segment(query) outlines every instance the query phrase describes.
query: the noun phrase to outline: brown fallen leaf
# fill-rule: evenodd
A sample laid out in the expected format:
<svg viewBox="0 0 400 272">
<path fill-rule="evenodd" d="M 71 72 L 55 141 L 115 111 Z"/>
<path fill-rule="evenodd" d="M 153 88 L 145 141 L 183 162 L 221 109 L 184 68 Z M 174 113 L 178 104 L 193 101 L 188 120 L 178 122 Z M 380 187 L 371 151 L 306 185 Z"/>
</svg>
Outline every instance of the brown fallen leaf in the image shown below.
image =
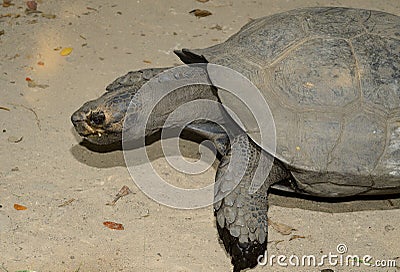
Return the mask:
<svg viewBox="0 0 400 272">
<path fill-rule="evenodd" d="M 37 10 L 37 2 L 35 1 L 27 1 L 26 4 L 28 8 L 28 9 L 33 10 Z"/>
<path fill-rule="evenodd" d="M 129 194 L 132 193 L 128 186 L 124 185 L 119 191 L 116 195 L 116 196 L 113 200 L 112 202 L 106 203 L 106 205 L 111 205 L 111 206 L 115 205 L 115 204 L 120 198 Z"/>
<path fill-rule="evenodd" d="M 289 235 L 293 232 L 291 231 L 297 231 L 293 227 L 286 225 L 282 223 L 274 222 L 270 219 L 268 219 L 268 222 L 270 226 L 271 226 L 277 231 L 283 235 Z"/>
<path fill-rule="evenodd" d="M 5 31 L 4 30 L 0 30 L 0 36 L 5 34 Z"/>
<path fill-rule="evenodd" d="M 209 1 L 210 0 L 197 0 L 198 2 L 205 3 Z"/>
<path fill-rule="evenodd" d="M 195 15 L 197 17 L 204 17 L 212 15 L 213 14 L 209 11 L 207 10 L 195 9 L 191 11 L 188 13 Z"/>
<path fill-rule="evenodd" d="M 0 106 L 0 110 L 10 111 L 10 109 L 5 107 Z"/>
<path fill-rule="evenodd" d="M 290 241 L 296 239 L 302 239 L 307 238 L 305 236 L 297 235 L 292 235 L 289 240 Z"/>
<path fill-rule="evenodd" d="M 105 221 L 104 223 L 103 221 L 103 225 L 111 229 L 118 230 L 124 230 L 124 228 L 122 224 L 109 221 Z"/>
<path fill-rule="evenodd" d="M 144 64 L 145 63 L 151 64 L 151 61 L 149 60 L 143 60 Z"/>
<path fill-rule="evenodd" d="M 24 206 L 19 204 L 14 204 L 14 209 L 19 210 L 27 210 L 27 207 Z"/>
</svg>

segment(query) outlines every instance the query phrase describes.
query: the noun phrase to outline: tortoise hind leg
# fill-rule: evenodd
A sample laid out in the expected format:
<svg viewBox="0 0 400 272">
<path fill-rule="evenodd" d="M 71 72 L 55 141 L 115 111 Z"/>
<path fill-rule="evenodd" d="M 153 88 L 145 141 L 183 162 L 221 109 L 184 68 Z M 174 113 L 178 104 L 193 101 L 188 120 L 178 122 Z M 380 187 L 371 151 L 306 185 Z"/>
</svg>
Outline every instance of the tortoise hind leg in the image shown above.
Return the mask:
<svg viewBox="0 0 400 272">
<path fill-rule="evenodd" d="M 219 235 L 223 242 L 226 250 L 231 257 L 231 261 L 234 266 L 234 272 L 238 272 L 244 269 L 255 267 L 258 263 L 258 257 L 264 254 L 266 249 L 268 229 L 267 228 L 267 215 L 268 205 L 267 192 L 270 185 L 287 177 L 288 173 L 279 163 L 274 162 L 274 158 L 267 153 L 263 151 L 255 144 L 251 140 L 247 135 L 243 134 L 234 138 L 231 145 L 226 154 L 222 159 L 217 171 L 215 189 L 215 197 L 214 212 L 217 219 L 217 226 Z M 259 189 L 254 191 L 254 186 Z M 259 169 L 256 168 L 260 165 Z"/>
</svg>

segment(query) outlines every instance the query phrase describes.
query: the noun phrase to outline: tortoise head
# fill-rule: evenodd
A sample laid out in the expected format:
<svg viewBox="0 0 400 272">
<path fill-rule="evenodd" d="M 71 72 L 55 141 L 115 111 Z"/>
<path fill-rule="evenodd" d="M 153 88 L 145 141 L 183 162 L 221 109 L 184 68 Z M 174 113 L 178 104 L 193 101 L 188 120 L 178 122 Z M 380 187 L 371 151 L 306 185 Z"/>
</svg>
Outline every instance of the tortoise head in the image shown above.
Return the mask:
<svg viewBox="0 0 400 272">
<path fill-rule="evenodd" d="M 129 106 L 130 114 L 140 114 L 142 105 L 139 101 L 140 95 L 139 91 L 143 84 L 165 69 L 160 68 L 158 69 L 148 69 L 131 72 L 117 79 L 106 88 L 107 92 L 97 99 L 87 102 L 71 116 L 71 120 L 77 132 L 89 141 L 95 144 L 102 145 L 111 144 L 122 140 L 122 132 L 127 110 Z"/>
</svg>

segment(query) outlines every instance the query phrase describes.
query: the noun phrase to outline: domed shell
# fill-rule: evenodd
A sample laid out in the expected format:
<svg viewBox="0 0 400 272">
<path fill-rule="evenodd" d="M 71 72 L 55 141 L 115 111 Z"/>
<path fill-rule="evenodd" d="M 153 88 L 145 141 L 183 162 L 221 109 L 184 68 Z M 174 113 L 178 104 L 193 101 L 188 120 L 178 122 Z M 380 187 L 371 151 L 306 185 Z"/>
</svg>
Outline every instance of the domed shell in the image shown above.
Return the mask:
<svg viewBox="0 0 400 272">
<path fill-rule="evenodd" d="M 318 194 L 335 196 L 335 187 L 341 188 L 342 195 L 346 195 L 346 188 L 364 193 L 372 189 L 385 191 L 400 187 L 400 17 L 382 12 L 358 9 L 340 8 L 306 8 L 261 18 L 250 22 L 224 43 L 209 48 L 190 51 L 198 55 L 202 55 L 208 62 L 225 66 L 242 73 L 259 89 L 267 102 L 274 119 L 276 130 L 276 157 L 286 163 L 302 189 Z M 249 112 L 243 108 L 235 108 L 234 112 L 243 117 L 242 121 L 248 134 L 259 144 L 259 129 L 253 118 L 247 117 Z M 219 95 L 223 104 L 229 107 L 237 104 L 231 96 L 220 90 Z"/>
</svg>

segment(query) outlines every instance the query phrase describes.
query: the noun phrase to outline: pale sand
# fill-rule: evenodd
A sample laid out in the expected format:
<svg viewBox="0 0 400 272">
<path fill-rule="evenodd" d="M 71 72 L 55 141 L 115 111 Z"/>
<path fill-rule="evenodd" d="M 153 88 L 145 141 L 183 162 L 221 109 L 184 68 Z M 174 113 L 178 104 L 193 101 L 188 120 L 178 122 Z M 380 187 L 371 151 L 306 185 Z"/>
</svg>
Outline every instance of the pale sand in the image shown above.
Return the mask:
<svg viewBox="0 0 400 272">
<path fill-rule="evenodd" d="M 133 183 L 125 167 L 122 152 L 98 153 L 79 145 L 80 139 L 73 131 L 69 116 L 86 101 L 97 97 L 105 91 L 105 86 L 119 76 L 138 68 L 170 66 L 180 62 L 171 51 L 176 48 L 201 48 L 223 41 L 251 19 L 299 7 L 314 6 L 343 6 L 376 9 L 400 15 L 400 1 L 351 0 L 347 1 L 223 1 L 213 0 L 203 4 L 196 1 L 103 1 L 42 1 L 37 8 L 45 13 L 57 15 L 56 19 L 24 15 L 25 2 L 14 0 L 15 6 L 0 9 L 0 14 L 21 14 L 20 18 L 0 17 L 0 30 L 6 31 L 0 38 L 0 106 L 11 110 L 0 109 L 0 147 L 1 153 L 0 176 L 0 251 L 0 271 L 13 271 L 27 269 L 38 271 L 130 271 L 227 271 L 231 269 L 230 261 L 218 240 L 212 207 L 195 210 L 178 210 L 165 207 L 146 197 Z M 293 233 L 306 238 L 291 240 L 269 228 L 269 254 L 301 255 L 336 253 L 336 245 L 346 243 L 350 254 L 371 255 L 377 259 L 392 259 L 400 257 L 400 200 L 359 201 L 336 204 L 315 202 L 281 196 L 271 195 L 269 216 L 275 221 L 287 224 L 298 230 Z M 149 147 L 154 163 L 174 180 L 175 174 L 159 156 L 158 142 Z M 258 267 L 253 271 L 319 271 L 323 268 L 291 267 Z M 106 205 L 123 185 L 128 185 L 134 193 L 119 200 L 114 208 Z M 102 222 L 108 220 L 123 223 L 125 231 L 113 231 L 103 226 Z M 196 8 L 206 9 L 212 12 L 211 16 L 198 19 L 188 12 Z M 211 169 L 194 180 L 213 182 L 215 167 Z M 26 76 L 34 79 L 37 83 L 50 85 L 44 89 L 27 87 Z M 70 57 L 63 57 L 54 49 L 59 47 L 73 47 Z M 197 145 L 186 141 L 186 153 L 195 157 Z M 362 267 L 351 271 L 397 271 L 395 268 L 379 269 Z M 29 207 L 24 211 L 18 211 L 13 208 L 14 202 Z M 183 176 L 178 180 L 183 184 L 190 183 L 191 177 Z M 326 267 L 338 271 L 350 271 L 348 267 Z M 57 207 L 71 198 L 76 200 L 64 207 Z M 22 141 L 14 144 L 9 141 L 21 137 Z M 223 30 L 211 29 L 218 24 Z"/>
</svg>

